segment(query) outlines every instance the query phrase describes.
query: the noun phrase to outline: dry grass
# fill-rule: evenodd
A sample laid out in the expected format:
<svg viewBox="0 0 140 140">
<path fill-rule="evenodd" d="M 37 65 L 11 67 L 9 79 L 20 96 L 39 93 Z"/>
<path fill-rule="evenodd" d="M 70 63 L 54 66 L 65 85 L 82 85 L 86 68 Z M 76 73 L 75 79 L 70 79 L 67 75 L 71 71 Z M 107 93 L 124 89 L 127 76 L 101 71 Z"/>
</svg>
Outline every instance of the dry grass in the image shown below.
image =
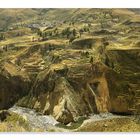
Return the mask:
<svg viewBox="0 0 140 140">
<path fill-rule="evenodd" d="M 10 113 L 11 115 L 7 117 L 7 119 L 0 123 L 0 132 L 41 132 L 45 131 L 45 130 L 37 128 L 31 128 L 27 120 L 25 119 L 27 118 L 24 118 L 15 113 Z"/>
<path fill-rule="evenodd" d="M 117 118 L 106 120 L 98 121 L 94 122 L 94 120 L 86 121 L 81 127 L 76 130 L 76 131 L 85 132 L 140 132 L 140 122 L 139 122 L 133 118 L 126 117 L 124 118 Z"/>
</svg>

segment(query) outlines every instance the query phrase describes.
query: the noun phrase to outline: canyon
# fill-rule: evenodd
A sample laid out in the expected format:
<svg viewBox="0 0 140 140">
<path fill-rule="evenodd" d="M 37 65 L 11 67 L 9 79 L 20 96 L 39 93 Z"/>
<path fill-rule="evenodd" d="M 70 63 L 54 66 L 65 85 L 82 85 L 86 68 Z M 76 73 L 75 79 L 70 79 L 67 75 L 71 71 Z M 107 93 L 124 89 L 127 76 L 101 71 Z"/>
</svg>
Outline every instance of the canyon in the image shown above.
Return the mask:
<svg viewBox="0 0 140 140">
<path fill-rule="evenodd" d="M 94 125 L 104 127 L 99 125 L 104 123 L 105 119 L 98 124 L 94 123 L 94 117 L 90 117 L 91 115 L 110 114 L 114 115 L 112 124 L 117 123 L 117 119 L 133 122 L 134 118 L 140 114 L 140 41 L 140 20 L 139 9 L 55 9 L 28 9 L 27 11 L 24 9 L 9 9 L 12 13 L 6 18 L 12 22 L 5 24 L 8 26 L 0 25 L 4 29 L 0 33 L 2 37 L 0 44 L 0 110 L 6 110 L 21 115 L 16 109 L 30 109 L 43 116 L 51 117 L 60 125 L 55 124 L 51 125 L 55 131 L 68 131 L 65 127 L 70 124 L 78 122 L 81 117 L 83 121 L 92 118 L 91 124 L 85 123 L 72 131 L 96 131 L 95 128 L 91 129 Z M 6 17 L 7 12 L 8 14 L 8 9 L 3 9 L 0 16 L 0 21 L 2 16 Z M 104 131 L 101 129 L 97 129 L 97 131 Z M 14 19 L 15 15 L 16 14 L 17 20 Z M 32 19 L 29 19 L 30 15 L 32 15 Z M 89 125 L 89 130 L 85 125 Z M 19 13 L 22 12 L 22 17 Z M 27 121 L 27 118 L 22 117 Z M 62 129 L 60 126 L 64 126 Z"/>
</svg>

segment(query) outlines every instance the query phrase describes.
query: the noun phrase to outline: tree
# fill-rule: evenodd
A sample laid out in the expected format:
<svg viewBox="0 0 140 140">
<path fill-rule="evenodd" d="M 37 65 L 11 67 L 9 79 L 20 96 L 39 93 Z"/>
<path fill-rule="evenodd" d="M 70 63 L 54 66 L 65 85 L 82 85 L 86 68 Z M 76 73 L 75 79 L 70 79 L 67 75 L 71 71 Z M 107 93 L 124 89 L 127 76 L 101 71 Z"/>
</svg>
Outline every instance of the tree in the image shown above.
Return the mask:
<svg viewBox="0 0 140 140">
<path fill-rule="evenodd" d="M 71 33 L 70 28 L 69 26 L 68 28 L 67 28 L 62 31 L 62 35 L 66 36 L 64 35 L 66 35 L 68 39 Z"/>
<path fill-rule="evenodd" d="M 5 38 L 4 34 L 0 34 L 0 40 L 5 40 Z"/>
<path fill-rule="evenodd" d="M 47 33 L 42 33 L 42 38 L 45 38 L 46 34 Z"/>
<path fill-rule="evenodd" d="M 83 32 L 84 32 L 83 29 L 81 29 L 79 30 L 80 38 Z"/>
<path fill-rule="evenodd" d="M 42 33 L 39 29 L 37 32 L 37 36 L 38 34 L 41 38 L 42 37 Z"/>
<path fill-rule="evenodd" d="M 52 36 L 54 34 L 51 32 L 50 31 L 49 36 Z"/>
<path fill-rule="evenodd" d="M 93 57 L 91 55 L 90 59 L 90 63 L 93 64 Z"/>
<path fill-rule="evenodd" d="M 71 24 L 74 26 L 75 22 L 74 24 L 74 20 Z"/>
<path fill-rule="evenodd" d="M 84 26 L 83 30 L 85 31 L 83 32 L 88 32 L 89 31 L 89 27 L 85 26 Z"/>
<path fill-rule="evenodd" d="M 90 28 L 91 27 L 91 23 L 88 23 L 88 27 Z"/>
<path fill-rule="evenodd" d="M 58 29 L 56 27 L 54 30 L 54 33 L 57 33 L 58 31 Z"/>
<path fill-rule="evenodd" d="M 73 28 L 73 31 L 72 32 L 74 37 L 75 37 L 77 33 L 75 28 L 74 30 Z"/>
<path fill-rule="evenodd" d="M 71 36 L 69 40 L 69 44 L 70 43 L 74 40 L 75 40 L 75 37 L 73 36 Z"/>
</svg>

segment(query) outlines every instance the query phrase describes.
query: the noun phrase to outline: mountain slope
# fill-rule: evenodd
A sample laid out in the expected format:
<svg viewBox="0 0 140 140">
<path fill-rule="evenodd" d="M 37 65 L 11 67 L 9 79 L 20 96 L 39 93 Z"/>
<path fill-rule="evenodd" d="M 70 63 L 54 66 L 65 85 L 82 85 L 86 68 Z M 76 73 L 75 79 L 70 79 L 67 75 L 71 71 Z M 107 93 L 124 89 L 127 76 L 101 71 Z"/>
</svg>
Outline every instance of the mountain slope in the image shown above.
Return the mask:
<svg viewBox="0 0 140 140">
<path fill-rule="evenodd" d="M 15 104 L 21 106 L 34 109 L 39 112 L 46 115 L 51 115 L 58 121 L 64 124 L 67 124 L 76 120 L 80 116 L 86 117 L 92 114 L 96 114 L 100 113 L 109 112 L 117 114 L 139 114 L 140 98 L 139 80 L 140 76 L 140 41 L 139 43 L 140 35 L 140 16 L 138 11 L 131 9 L 26 9 L 1 9 L 0 17 L 4 19 L 6 30 L 1 33 L 6 37 L 0 41 L 0 109 L 6 109 Z"/>
</svg>

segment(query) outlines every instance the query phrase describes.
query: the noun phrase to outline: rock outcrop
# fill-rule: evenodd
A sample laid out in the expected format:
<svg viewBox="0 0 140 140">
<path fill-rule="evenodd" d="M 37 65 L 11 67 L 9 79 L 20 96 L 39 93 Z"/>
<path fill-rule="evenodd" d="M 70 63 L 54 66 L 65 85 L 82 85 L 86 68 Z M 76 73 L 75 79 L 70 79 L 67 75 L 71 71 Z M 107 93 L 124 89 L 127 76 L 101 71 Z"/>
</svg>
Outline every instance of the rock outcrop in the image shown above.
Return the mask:
<svg viewBox="0 0 140 140">
<path fill-rule="evenodd" d="M 15 63 L 9 62 L 4 63 L 1 69 L 0 82 L 1 96 L 1 109 L 11 107 L 19 98 L 18 105 L 26 107 L 33 108 L 41 113 L 54 116 L 56 120 L 65 124 L 73 121 L 79 116 L 87 116 L 93 113 L 109 112 L 121 114 L 130 114 L 134 113 L 139 112 L 138 103 L 136 104 L 135 99 L 138 102 L 139 95 L 135 92 L 136 90 L 131 86 L 138 86 L 139 82 L 138 77 L 139 66 L 135 65 L 135 69 L 130 67 L 135 63 L 139 64 L 139 53 L 135 50 L 126 51 L 124 50 L 106 50 L 105 41 L 101 41 L 102 45 L 92 45 L 91 49 L 87 48 L 84 51 L 74 48 L 73 49 L 69 48 L 65 51 L 61 50 L 58 52 L 54 49 L 47 53 L 46 60 L 42 59 L 46 54 L 39 51 L 43 46 L 38 47 L 35 50 L 29 49 L 31 53 L 21 59 L 22 55 L 19 57 L 22 62 L 17 64 L 17 60 Z M 121 59 L 125 59 L 125 64 L 129 58 L 129 67 L 122 62 Z M 135 76 L 137 81 L 131 81 L 132 74 L 134 75 L 135 70 Z M 59 56 L 58 59 L 60 61 L 54 61 L 55 55 Z M 46 68 L 44 62 L 50 62 Z M 33 74 L 37 67 L 36 75 Z M 135 58 L 135 62 L 131 59 Z M 32 66 L 33 71 L 30 70 Z M 128 69 L 130 71 L 127 73 Z"/>
<path fill-rule="evenodd" d="M 30 81 L 28 77 L 25 73 L 19 72 L 19 71 L 16 66 L 15 66 L 11 63 L 6 62 L 1 68 L 0 77 L 0 109 L 6 109 L 10 107 L 15 104 L 15 101 L 16 103 L 18 99 L 19 99 L 27 94 L 28 94 L 30 87 Z"/>
<path fill-rule="evenodd" d="M 0 110 L 0 121 L 4 121 L 9 115 L 10 117 L 10 112 L 6 110 L 2 110 L 1 112 Z"/>
</svg>

